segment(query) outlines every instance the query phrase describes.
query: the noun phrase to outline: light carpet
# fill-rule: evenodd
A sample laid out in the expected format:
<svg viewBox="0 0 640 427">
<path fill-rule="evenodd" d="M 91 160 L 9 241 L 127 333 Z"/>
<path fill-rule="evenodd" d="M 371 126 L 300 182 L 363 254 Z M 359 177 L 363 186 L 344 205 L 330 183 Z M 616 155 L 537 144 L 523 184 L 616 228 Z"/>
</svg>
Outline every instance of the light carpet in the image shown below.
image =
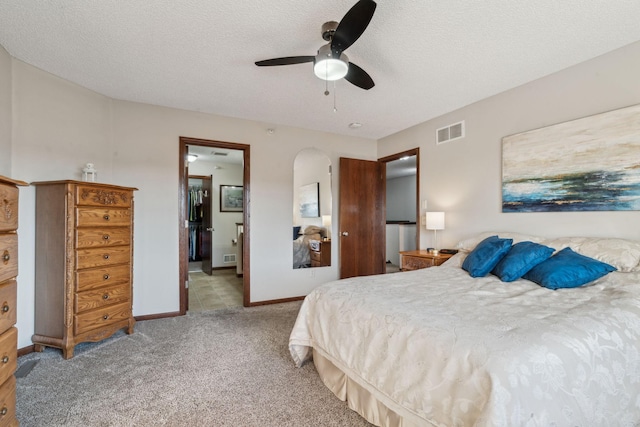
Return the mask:
<svg viewBox="0 0 640 427">
<path fill-rule="evenodd" d="M 19 358 L 19 368 L 38 362 L 26 376 L 17 380 L 17 413 L 21 426 L 346 426 L 371 426 L 323 385 L 312 363 L 296 369 L 289 353 L 288 338 L 301 303 L 300 301 L 259 307 L 226 309 L 178 317 L 138 322 L 132 335 L 121 332 L 103 342 L 81 344 L 76 347 L 74 359 L 64 360 L 59 350 L 47 349 L 42 353 L 32 353 Z"/>
</svg>

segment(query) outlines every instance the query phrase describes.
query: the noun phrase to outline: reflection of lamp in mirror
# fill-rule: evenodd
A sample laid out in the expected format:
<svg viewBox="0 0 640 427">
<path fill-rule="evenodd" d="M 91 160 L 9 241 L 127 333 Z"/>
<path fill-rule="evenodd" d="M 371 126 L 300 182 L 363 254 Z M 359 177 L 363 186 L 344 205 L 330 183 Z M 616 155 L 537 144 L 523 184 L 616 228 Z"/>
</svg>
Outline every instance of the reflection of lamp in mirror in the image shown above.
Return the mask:
<svg viewBox="0 0 640 427">
<path fill-rule="evenodd" d="M 322 218 L 322 224 L 323 226 L 326 230 L 326 240 L 330 240 L 331 238 L 331 216 L 329 215 L 323 215 Z"/>
<path fill-rule="evenodd" d="M 444 230 L 445 226 L 445 216 L 444 212 L 426 212 L 426 230 L 434 230 L 434 254 L 438 254 L 437 234 L 437 230 Z"/>
</svg>

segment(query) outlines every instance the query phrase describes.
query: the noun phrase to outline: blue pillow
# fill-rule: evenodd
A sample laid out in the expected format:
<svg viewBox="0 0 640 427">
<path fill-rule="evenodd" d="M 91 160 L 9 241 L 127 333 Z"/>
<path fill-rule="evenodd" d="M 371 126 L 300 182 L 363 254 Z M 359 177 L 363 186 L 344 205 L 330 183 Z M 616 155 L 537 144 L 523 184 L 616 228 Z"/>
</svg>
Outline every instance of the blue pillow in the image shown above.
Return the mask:
<svg viewBox="0 0 640 427">
<path fill-rule="evenodd" d="M 468 271 L 471 277 L 484 277 L 490 272 L 510 249 L 513 239 L 502 239 L 497 236 L 490 236 L 479 243 L 469 254 L 465 259 L 462 266 L 464 270 Z"/>
<path fill-rule="evenodd" d="M 593 281 L 617 269 L 610 265 L 589 257 L 574 252 L 571 248 L 567 247 L 548 259 L 539 264 L 526 273 L 523 277 L 549 289 L 572 288 L 580 286 Z"/>
<path fill-rule="evenodd" d="M 299 233 L 301 228 L 301 226 L 294 226 L 293 229 L 293 240 L 295 240 L 299 237 Z"/>
<path fill-rule="evenodd" d="M 524 241 L 515 244 L 511 247 L 508 253 L 503 257 L 492 271 L 492 274 L 497 275 L 503 282 L 509 282 L 517 280 L 534 267 L 552 256 L 554 249 L 546 246 L 529 241 Z"/>
</svg>

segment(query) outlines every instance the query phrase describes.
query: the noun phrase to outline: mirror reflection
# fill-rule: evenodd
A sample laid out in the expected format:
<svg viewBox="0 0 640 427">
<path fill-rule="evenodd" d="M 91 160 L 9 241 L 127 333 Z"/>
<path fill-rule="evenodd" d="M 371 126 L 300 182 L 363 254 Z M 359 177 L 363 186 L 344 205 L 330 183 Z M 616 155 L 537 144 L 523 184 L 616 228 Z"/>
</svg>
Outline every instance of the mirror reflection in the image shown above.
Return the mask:
<svg viewBox="0 0 640 427">
<path fill-rule="evenodd" d="M 293 269 L 331 266 L 331 212 L 332 208 L 331 185 L 331 163 L 329 157 L 319 150 L 312 148 L 307 148 L 298 153 L 294 161 L 293 206 Z"/>
</svg>

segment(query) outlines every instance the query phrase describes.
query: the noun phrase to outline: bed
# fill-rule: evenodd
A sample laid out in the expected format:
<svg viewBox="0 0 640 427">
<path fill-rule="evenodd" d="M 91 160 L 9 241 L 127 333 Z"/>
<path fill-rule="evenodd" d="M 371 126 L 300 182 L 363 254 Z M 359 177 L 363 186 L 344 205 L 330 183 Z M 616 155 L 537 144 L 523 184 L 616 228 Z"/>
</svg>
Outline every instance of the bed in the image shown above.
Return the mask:
<svg viewBox="0 0 640 427">
<path fill-rule="evenodd" d="M 346 279 L 328 283 L 317 288 L 305 298 L 290 337 L 289 348 L 297 367 L 312 359 L 322 380 L 333 393 L 373 424 L 384 426 L 492 426 L 640 425 L 640 243 L 621 239 L 564 238 L 548 239 L 511 233 L 513 243 L 533 241 L 553 248 L 556 255 L 564 248 L 614 266 L 616 270 L 580 287 L 552 290 L 522 278 L 507 283 L 492 274 L 474 278 L 462 267 L 466 258 L 490 232 L 459 243 L 460 252 L 440 267 L 393 274 Z"/>
</svg>

